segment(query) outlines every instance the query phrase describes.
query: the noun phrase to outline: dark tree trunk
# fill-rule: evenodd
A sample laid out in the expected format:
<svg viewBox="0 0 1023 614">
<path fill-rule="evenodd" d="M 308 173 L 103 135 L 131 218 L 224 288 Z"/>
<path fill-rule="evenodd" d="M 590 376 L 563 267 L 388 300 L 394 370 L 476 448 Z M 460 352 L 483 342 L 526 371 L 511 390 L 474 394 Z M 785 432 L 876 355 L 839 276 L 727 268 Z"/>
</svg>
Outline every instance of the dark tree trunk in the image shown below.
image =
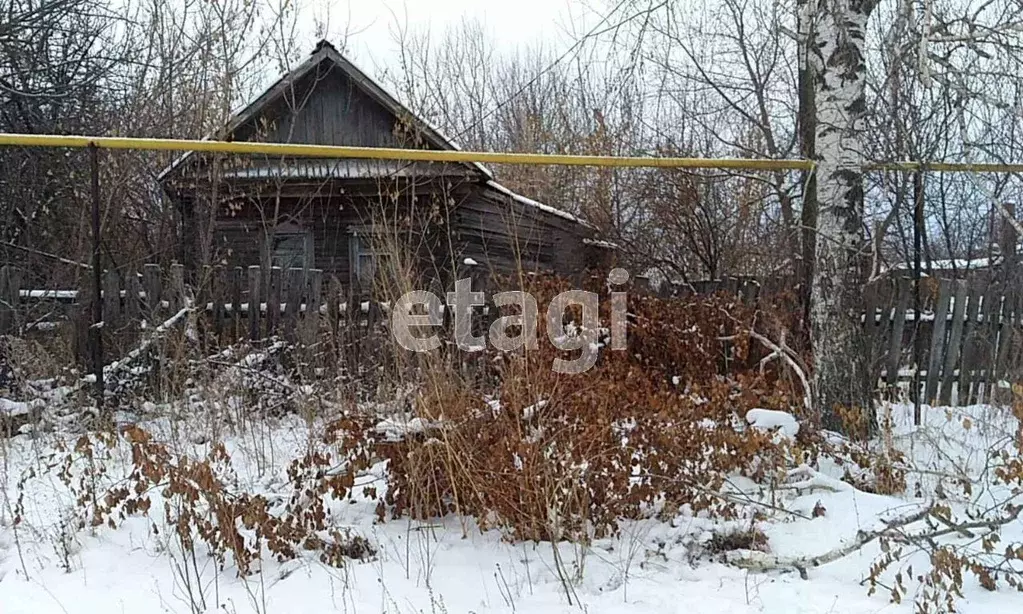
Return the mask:
<svg viewBox="0 0 1023 614">
<path fill-rule="evenodd" d="M 801 156 L 805 159 L 812 160 L 816 158 L 816 130 L 815 75 L 818 65 L 811 56 L 810 44 L 813 40 L 816 0 L 800 0 L 797 4 L 797 17 L 799 66 L 798 73 L 798 115 L 797 120 Z M 803 326 L 809 326 L 810 303 L 815 254 L 817 214 L 816 174 L 809 171 L 803 174 L 803 193 L 799 235 L 801 250 L 798 272 L 799 295 L 803 309 Z"/>
</svg>

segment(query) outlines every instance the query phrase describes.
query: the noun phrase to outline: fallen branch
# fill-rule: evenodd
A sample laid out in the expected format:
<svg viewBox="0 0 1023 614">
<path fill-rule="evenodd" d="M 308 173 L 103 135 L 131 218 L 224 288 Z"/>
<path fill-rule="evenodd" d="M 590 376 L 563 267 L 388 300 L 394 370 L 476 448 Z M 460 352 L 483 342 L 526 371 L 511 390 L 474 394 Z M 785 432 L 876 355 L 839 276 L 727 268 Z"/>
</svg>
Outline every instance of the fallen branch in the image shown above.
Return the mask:
<svg viewBox="0 0 1023 614">
<path fill-rule="evenodd" d="M 833 562 L 857 551 L 877 539 L 923 519 L 933 512 L 933 503 L 921 509 L 884 522 L 884 527 L 870 531 L 859 531 L 853 541 L 843 546 L 816 556 L 792 557 L 784 557 L 757 551 L 737 551 L 726 554 L 726 561 L 738 567 L 759 572 L 793 568 L 798 571 L 803 579 L 807 579 L 806 569 Z"/>
<path fill-rule="evenodd" d="M 987 518 L 958 524 L 941 514 L 937 505 L 932 502 L 919 510 L 885 521 L 883 527 L 870 531 L 859 531 L 853 541 L 843 546 L 816 556 L 794 557 L 784 557 L 757 551 L 737 551 L 726 554 L 726 561 L 738 567 L 759 572 L 793 568 L 798 571 L 803 579 L 807 579 L 806 569 L 831 563 L 857 551 L 877 539 L 886 537 L 902 543 L 918 544 L 925 542 L 933 549 L 937 548 L 937 539 L 951 535 L 972 536 L 971 530 L 981 530 L 994 531 L 1000 527 L 1017 521 L 1023 511 L 1023 506 L 1008 506 L 1009 513 L 995 518 Z M 908 526 L 928 518 L 936 519 L 944 529 L 928 523 L 929 530 L 912 533 L 905 531 Z"/>
<path fill-rule="evenodd" d="M 780 490 L 811 490 L 815 489 L 826 490 L 832 492 L 849 492 L 855 490 L 853 486 L 847 482 L 824 475 L 814 470 L 809 466 L 804 464 L 788 472 L 787 479 L 791 479 L 803 475 L 803 479 L 793 482 L 787 482 L 776 487 Z"/>
<path fill-rule="evenodd" d="M 176 325 L 194 310 L 192 306 L 186 306 L 162 323 L 143 341 L 123 358 L 103 367 L 103 376 L 112 375 L 123 370 L 145 352 L 157 341 L 163 337 L 168 330 Z M 82 378 L 80 385 L 95 382 L 95 374 L 89 374 Z"/>
</svg>

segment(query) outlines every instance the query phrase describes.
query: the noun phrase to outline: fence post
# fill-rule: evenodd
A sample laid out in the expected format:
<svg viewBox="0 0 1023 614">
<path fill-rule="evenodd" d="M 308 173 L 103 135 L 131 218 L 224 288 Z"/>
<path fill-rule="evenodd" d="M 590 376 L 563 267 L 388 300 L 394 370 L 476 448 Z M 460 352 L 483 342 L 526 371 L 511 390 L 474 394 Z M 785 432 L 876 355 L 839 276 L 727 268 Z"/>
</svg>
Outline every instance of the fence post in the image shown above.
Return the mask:
<svg viewBox="0 0 1023 614">
<path fill-rule="evenodd" d="M 921 328 L 921 304 L 920 287 L 922 274 L 921 259 L 922 235 L 924 231 L 924 181 L 922 165 L 914 174 L 913 179 L 914 213 L 913 235 L 914 271 L 914 322 L 915 326 L 914 345 L 914 371 L 912 381 L 914 409 L 914 424 L 918 426 L 922 423 L 919 374 L 922 360 L 923 340 L 920 334 Z M 933 356 L 929 362 L 936 364 Z M 930 372 L 927 379 L 930 380 Z"/>
<path fill-rule="evenodd" d="M 93 326 L 89 327 L 90 332 L 96 391 L 95 398 L 98 409 L 102 410 L 105 391 L 103 376 L 103 369 L 104 365 L 102 341 L 103 304 L 101 299 L 102 291 L 100 191 L 99 178 L 98 147 L 91 142 L 89 146 L 90 162 L 92 211 L 91 210 L 92 234 L 93 304 Z"/>
<path fill-rule="evenodd" d="M 259 266 L 253 265 L 248 267 L 248 313 L 249 335 L 250 340 L 255 341 L 260 338 L 260 327 L 261 295 L 260 290 L 262 274 Z"/>
<path fill-rule="evenodd" d="M 8 334 L 17 330 L 17 311 L 20 300 L 20 279 L 15 268 L 9 265 L 4 265 L 0 270 L 0 334 Z"/>
<path fill-rule="evenodd" d="M 179 263 L 171 264 L 169 275 L 169 291 L 168 300 L 172 312 L 176 313 L 186 306 L 186 295 L 184 279 L 184 266 Z"/>
<path fill-rule="evenodd" d="M 119 325 L 120 315 L 120 289 L 119 276 L 115 270 L 107 270 L 104 275 L 104 282 L 102 299 L 104 314 L 104 328 Z"/>
<path fill-rule="evenodd" d="M 147 316 L 151 321 L 155 320 L 162 307 L 162 272 L 158 264 L 145 264 L 143 268 L 143 282 L 148 312 Z"/>
</svg>

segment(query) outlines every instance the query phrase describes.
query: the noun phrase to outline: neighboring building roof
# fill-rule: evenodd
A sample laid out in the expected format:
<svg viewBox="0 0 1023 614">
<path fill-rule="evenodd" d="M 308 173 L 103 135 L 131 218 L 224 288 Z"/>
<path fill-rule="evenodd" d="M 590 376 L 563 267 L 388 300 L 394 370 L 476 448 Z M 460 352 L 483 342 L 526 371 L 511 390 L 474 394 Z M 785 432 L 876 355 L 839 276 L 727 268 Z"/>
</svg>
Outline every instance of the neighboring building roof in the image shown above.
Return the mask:
<svg viewBox="0 0 1023 614">
<path fill-rule="evenodd" d="M 929 262 L 925 259 L 921 259 L 921 265 L 924 270 L 929 268 L 933 271 L 971 271 L 984 270 L 1001 266 L 1005 259 L 995 244 L 994 253 L 991 257 L 983 257 L 968 259 L 963 258 L 953 259 L 937 259 Z M 912 261 L 895 263 L 890 269 L 894 271 L 912 271 L 915 265 Z M 1015 254 L 1023 253 L 1023 241 L 1016 247 Z"/>
<path fill-rule="evenodd" d="M 922 268 L 927 269 L 944 271 L 955 270 L 973 270 L 986 269 L 993 265 L 996 266 L 1002 262 L 1001 256 L 995 256 L 993 260 L 987 257 L 971 259 L 947 259 L 933 260 L 928 263 L 925 259 L 921 261 Z M 915 266 L 913 262 L 898 263 L 892 268 L 895 270 L 907 270 L 911 271 Z"/>
<path fill-rule="evenodd" d="M 232 116 L 220 131 L 221 135 L 229 135 L 254 117 L 287 92 L 292 85 L 304 77 L 324 61 L 331 62 L 357 85 L 366 94 L 396 116 L 407 116 L 413 121 L 429 143 L 443 150 L 461 150 L 458 145 L 425 119 L 414 114 L 379 83 L 369 76 L 341 54 L 327 40 L 320 40 L 313 53 L 301 64 L 280 78 L 261 95 Z M 161 181 L 195 154 L 193 150 L 178 157 L 156 177 Z M 469 163 L 489 179 L 493 179 L 493 173 L 481 163 Z M 202 140 L 211 140 L 211 135 Z"/>
</svg>

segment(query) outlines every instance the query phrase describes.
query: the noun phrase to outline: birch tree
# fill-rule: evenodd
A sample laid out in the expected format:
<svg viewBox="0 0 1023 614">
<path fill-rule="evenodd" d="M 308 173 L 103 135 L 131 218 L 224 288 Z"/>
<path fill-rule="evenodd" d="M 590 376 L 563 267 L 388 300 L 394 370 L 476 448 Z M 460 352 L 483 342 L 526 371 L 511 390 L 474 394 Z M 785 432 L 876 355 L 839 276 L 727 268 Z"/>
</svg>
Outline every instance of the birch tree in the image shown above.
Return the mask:
<svg viewBox="0 0 1023 614">
<path fill-rule="evenodd" d="M 813 387 L 823 426 L 830 429 L 840 427 L 836 406 L 867 408 L 870 404 L 870 388 L 865 357 L 859 346 L 860 324 L 864 203 L 863 168 L 867 161 L 864 146 L 864 127 L 866 120 L 866 29 L 868 18 L 876 6 L 876 0 L 818 0 L 810 58 L 815 65 L 816 131 L 817 235 L 811 295 L 811 341 L 814 359 Z"/>
</svg>

